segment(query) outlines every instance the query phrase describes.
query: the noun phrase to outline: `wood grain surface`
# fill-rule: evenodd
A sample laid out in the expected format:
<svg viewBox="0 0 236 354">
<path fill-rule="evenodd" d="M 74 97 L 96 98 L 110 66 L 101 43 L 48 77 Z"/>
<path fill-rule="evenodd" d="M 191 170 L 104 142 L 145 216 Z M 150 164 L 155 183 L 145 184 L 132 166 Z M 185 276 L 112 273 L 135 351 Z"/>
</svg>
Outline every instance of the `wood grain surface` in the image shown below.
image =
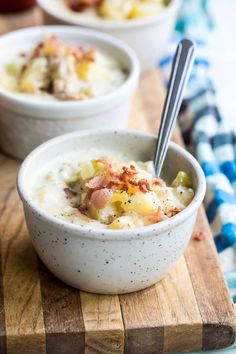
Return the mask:
<svg viewBox="0 0 236 354">
<path fill-rule="evenodd" d="M 80 298 L 80 293 L 71 287 L 66 287 L 47 270 L 43 264 L 39 261 L 39 273 L 41 288 L 41 298 L 44 317 L 46 340 L 46 353 L 52 353 L 63 354 L 68 352 L 72 354 L 84 353 L 84 324 Z"/>
<path fill-rule="evenodd" d="M 235 312 L 221 269 L 208 223 L 203 208 L 201 208 L 196 225 L 196 231 L 204 231 L 207 236 L 202 242 L 191 239 L 185 254 L 166 277 L 154 286 L 136 293 L 118 296 L 110 296 L 90 294 L 78 291 L 65 285 L 54 277 L 39 261 L 32 247 L 25 225 L 22 208 L 15 186 L 15 181 L 19 162 L 0 153 L 0 313 L 0 354 L 139 354 L 154 354 L 166 352 L 178 352 L 205 349 L 216 349 L 228 346 L 234 342 L 236 325 Z M 130 114 L 130 128 L 155 133 L 158 129 L 165 92 L 161 84 L 159 73 L 154 69 L 142 76 L 140 86 L 134 98 L 132 110 Z M 17 15 L 0 16 L 0 34 L 26 26 L 41 24 L 42 18 L 39 8 Z M 178 144 L 183 144 L 177 126 L 172 137 Z"/>
<path fill-rule="evenodd" d="M 109 354 L 107 353 L 122 354 L 124 351 L 124 329 L 118 296 L 113 296 L 90 294 L 81 291 L 81 302 L 84 321 L 85 329 L 85 348 L 86 346 L 85 354 L 96 353 Z"/>
</svg>

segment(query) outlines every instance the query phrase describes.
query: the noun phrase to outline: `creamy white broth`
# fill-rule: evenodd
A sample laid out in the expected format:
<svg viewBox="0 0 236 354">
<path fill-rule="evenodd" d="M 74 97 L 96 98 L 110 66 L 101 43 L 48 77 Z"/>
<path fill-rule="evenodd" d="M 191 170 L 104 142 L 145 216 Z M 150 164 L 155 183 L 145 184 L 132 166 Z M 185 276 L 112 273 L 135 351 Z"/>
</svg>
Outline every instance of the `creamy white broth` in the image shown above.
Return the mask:
<svg viewBox="0 0 236 354">
<path fill-rule="evenodd" d="M 78 78 L 79 90 L 89 92 L 89 95 L 81 99 L 90 99 L 104 95 L 114 91 L 122 85 L 128 76 L 117 61 L 99 49 L 95 48 L 96 52 L 95 53 L 94 59 L 86 73 L 86 79 Z M 0 86 L 5 89 L 18 96 L 38 101 L 40 100 L 55 101 L 62 100 L 56 96 L 52 93 L 46 92 L 46 90 L 37 90 L 39 91 L 34 93 L 28 92 L 21 92 L 19 88 L 19 76 L 18 72 L 20 73 L 24 65 L 28 63 L 33 51 L 32 46 L 26 46 L 21 51 L 12 49 L 6 51 L 5 55 L 0 60 Z M 78 98 L 65 98 L 64 100 L 78 100 Z M 68 85 L 70 80 L 64 77 L 64 81 L 68 80 Z M 15 69 L 13 74 L 13 70 L 9 70 L 9 67 Z M 88 50 L 91 49 L 87 46 L 83 46 Z"/>
<path fill-rule="evenodd" d="M 139 211 L 126 211 L 119 215 L 115 214 L 112 204 L 110 204 L 99 211 L 99 216 L 96 221 L 90 214 L 81 212 L 79 208 L 81 201 L 81 195 L 86 194 L 83 189 L 76 189 L 76 195 L 68 199 L 64 189 L 69 189 L 69 193 L 74 193 L 72 189 L 68 188 L 68 182 L 78 180 L 78 173 L 81 173 L 81 166 L 89 161 L 104 158 L 114 158 L 114 153 L 104 150 L 91 149 L 88 151 L 76 151 L 66 154 L 55 159 L 46 165 L 35 177 L 34 183 L 31 188 L 31 198 L 38 206 L 51 215 L 67 222 L 84 226 L 92 225 L 101 228 L 111 228 L 112 222 L 106 221 L 113 215 L 113 221 L 120 220 L 117 222 L 126 222 L 128 226 L 123 228 L 141 227 L 147 225 L 148 213 L 140 216 Z M 177 213 L 185 208 L 194 196 L 193 189 L 180 186 L 174 188 L 166 186 L 164 182 L 162 186 L 147 193 L 145 203 L 151 202 L 154 208 L 161 208 L 163 218 L 165 213 L 165 218 L 175 215 L 168 216 L 169 210 L 178 210 Z M 151 162 L 134 162 L 128 156 L 116 154 L 116 157 L 122 165 L 128 167 L 134 164 L 137 171 L 137 178 L 151 182 L 153 178 L 153 167 Z M 114 228 L 118 228 L 115 222 Z M 136 207 L 140 209 L 140 204 Z M 88 178 L 88 181 L 93 179 Z M 139 190 L 139 195 L 142 195 Z M 131 200 L 133 198 L 131 193 Z"/>
<path fill-rule="evenodd" d="M 80 163 L 85 162 L 90 159 L 100 158 L 102 156 L 112 156 L 114 154 L 107 150 L 97 150 L 92 148 L 89 150 L 80 150 L 65 154 L 55 159 L 44 166 L 43 170 L 39 171 L 35 178 L 34 182 L 31 187 L 31 199 L 45 211 L 54 216 L 65 221 L 83 226 L 85 226 L 89 224 L 101 228 L 107 227 L 96 220 L 94 220 L 87 218 L 76 210 L 72 208 L 65 197 L 64 189 L 66 185 L 64 181 L 72 177 L 78 170 Z M 48 191 L 47 198 L 43 199 L 40 198 L 40 192 L 43 190 Z M 127 161 L 127 156 L 120 154 L 119 157 L 122 161 Z"/>
</svg>

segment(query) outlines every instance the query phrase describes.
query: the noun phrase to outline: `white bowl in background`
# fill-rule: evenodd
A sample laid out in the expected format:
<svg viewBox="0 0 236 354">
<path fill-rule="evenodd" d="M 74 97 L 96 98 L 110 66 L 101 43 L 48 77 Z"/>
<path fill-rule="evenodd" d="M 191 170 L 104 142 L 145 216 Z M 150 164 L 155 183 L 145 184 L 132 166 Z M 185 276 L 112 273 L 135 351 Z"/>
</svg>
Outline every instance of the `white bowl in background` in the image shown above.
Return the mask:
<svg viewBox="0 0 236 354">
<path fill-rule="evenodd" d="M 18 177 L 18 191 L 23 202 L 26 221 L 33 244 L 39 256 L 52 273 L 69 285 L 90 292 L 112 294 L 132 292 L 148 287 L 160 280 L 171 268 L 183 253 L 191 236 L 199 207 L 204 197 L 205 191 L 205 178 L 201 167 L 191 154 L 174 143 L 170 144 L 163 170 L 163 177 L 169 183 L 173 180 L 179 170 L 185 171 L 191 175 L 195 195 L 192 201 L 183 211 L 169 219 L 153 225 L 127 230 L 112 230 L 88 226 L 84 227 L 61 220 L 49 214 L 40 208 L 32 199 L 30 191 L 37 171 L 41 171 L 45 165 L 60 155 L 79 149 L 86 150 L 93 146 L 104 151 L 109 149 L 114 156 L 116 152 L 128 155 L 127 159 L 147 161 L 153 158 L 156 141 L 154 136 L 138 132 L 101 130 L 99 131 L 85 131 L 68 134 L 55 138 L 43 144 L 32 152 L 25 160 L 20 169 Z"/>
<path fill-rule="evenodd" d="M 126 42 L 136 53 L 140 61 L 142 70 L 145 70 L 155 65 L 163 53 L 173 30 L 180 5 L 180 0 L 171 0 L 169 4 L 159 14 L 152 16 L 138 19 L 128 20 L 107 20 L 85 16 L 72 11 L 65 5 L 64 0 L 37 0 L 39 5 L 43 11 L 45 24 L 68 24 L 91 28 L 108 33 Z"/>
<path fill-rule="evenodd" d="M 22 159 L 37 146 L 43 142 L 51 138 L 61 134 L 81 129 L 86 129 L 103 127 L 112 128 L 126 128 L 132 97 L 138 84 L 139 76 L 139 64 L 135 54 L 127 45 L 116 39 L 106 34 L 86 29 L 82 29 L 71 26 L 44 26 L 19 30 L 0 37 L 0 52 L 6 56 L 8 52 L 12 53 L 12 47 L 16 52 L 22 52 L 24 49 L 24 43 L 29 48 L 42 40 L 43 33 L 55 34 L 64 40 L 72 44 L 86 43 L 90 46 L 98 48 L 106 54 L 116 59 L 127 72 L 127 78 L 123 84 L 115 90 L 110 93 L 94 98 L 81 101 L 52 101 L 40 99 L 37 100 L 27 96 L 12 92 L 0 86 L 0 145 L 3 150 L 13 156 Z"/>
</svg>

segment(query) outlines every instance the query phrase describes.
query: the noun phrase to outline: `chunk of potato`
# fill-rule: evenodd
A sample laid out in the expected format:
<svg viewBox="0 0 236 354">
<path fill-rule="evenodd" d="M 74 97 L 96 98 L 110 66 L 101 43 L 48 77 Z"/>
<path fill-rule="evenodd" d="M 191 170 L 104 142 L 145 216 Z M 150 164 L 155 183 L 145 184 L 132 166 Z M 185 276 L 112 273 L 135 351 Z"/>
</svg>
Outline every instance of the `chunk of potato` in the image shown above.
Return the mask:
<svg viewBox="0 0 236 354">
<path fill-rule="evenodd" d="M 93 205 L 89 205 L 88 209 L 89 215 L 90 215 L 92 219 L 98 220 L 99 216 L 99 214 L 100 210 L 95 208 Z"/>
<path fill-rule="evenodd" d="M 159 3 L 149 2 L 140 1 L 140 2 L 137 1 L 134 5 L 128 17 L 128 18 L 133 19 L 151 16 L 157 13 L 163 7 Z"/>
<path fill-rule="evenodd" d="M 76 71 L 78 76 L 80 80 L 85 81 L 87 81 L 89 77 L 89 72 L 93 63 L 92 63 L 88 61 L 81 61 L 76 63 Z"/>
<path fill-rule="evenodd" d="M 121 208 L 126 212 L 134 212 L 142 216 L 146 216 L 152 214 L 157 208 L 159 204 L 155 193 L 153 192 L 143 193 L 141 192 L 130 196 L 127 201 L 121 203 Z"/>
<path fill-rule="evenodd" d="M 155 193 L 156 193 L 158 199 L 164 213 L 168 213 L 168 211 L 175 208 L 180 208 L 181 210 L 184 206 L 184 205 L 179 198 L 177 198 L 175 194 L 173 192 L 173 188 L 169 187 L 163 187 L 165 188 L 160 188 L 156 189 Z"/>
<path fill-rule="evenodd" d="M 119 202 L 123 203 L 127 201 L 128 197 L 127 193 L 123 191 L 115 191 L 112 196 L 111 201 L 113 203 Z"/>
<path fill-rule="evenodd" d="M 100 5 L 98 10 L 100 16 L 109 19 L 123 19 L 127 18 L 132 8 L 134 1 L 135 0 L 125 0 L 127 1 L 121 0 L 104 0 L 101 5 Z"/>
<path fill-rule="evenodd" d="M 48 84 L 48 63 L 46 59 L 44 58 L 36 58 L 31 60 L 23 72 L 19 82 L 19 91 L 21 92 L 32 93 L 36 93 L 42 89 L 46 88 Z"/>
<path fill-rule="evenodd" d="M 99 210 L 90 205 L 88 209 L 90 214 L 92 218 L 99 221 L 100 223 L 109 224 L 110 220 L 109 222 L 110 217 L 115 217 L 115 218 L 119 217 L 119 215 L 117 209 L 113 206 L 109 205 L 104 208 Z"/>
<path fill-rule="evenodd" d="M 108 229 L 117 229 L 115 230 L 127 229 L 132 228 L 136 226 L 135 224 L 135 220 L 130 216 L 121 216 L 113 221 L 112 223 L 108 225 Z"/>
<path fill-rule="evenodd" d="M 21 66 L 16 64 L 15 62 L 10 62 L 12 63 L 8 63 L 6 67 L 7 72 L 11 75 L 17 77 L 20 75 L 21 70 Z"/>
<path fill-rule="evenodd" d="M 129 184 L 128 190 L 128 194 L 131 195 L 131 194 L 135 194 L 139 191 L 139 187 L 137 186 L 135 186 L 131 184 Z"/>
</svg>

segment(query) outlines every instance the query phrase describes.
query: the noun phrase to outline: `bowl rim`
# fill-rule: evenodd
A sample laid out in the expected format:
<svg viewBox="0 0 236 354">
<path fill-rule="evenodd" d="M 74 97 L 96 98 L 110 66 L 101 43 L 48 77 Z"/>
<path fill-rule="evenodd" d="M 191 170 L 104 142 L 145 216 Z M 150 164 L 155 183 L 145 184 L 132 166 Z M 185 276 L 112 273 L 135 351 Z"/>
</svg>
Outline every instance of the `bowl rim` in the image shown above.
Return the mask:
<svg viewBox="0 0 236 354">
<path fill-rule="evenodd" d="M 65 13 L 55 13 L 55 11 L 52 11 L 49 4 L 51 2 L 47 0 L 37 0 L 38 5 L 48 14 L 55 18 L 74 25 L 89 27 L 98 29 L 103 30 L 111 30 L 118 29 L 122 30 L 127 29 L 136 29 L 139 27 L 144 27 L 148 25 L 152 25 L 158 22 L 158 23 L 164 20 L 168 16 L 171 11 L 179 8 L 180 4 L 180 0 L 170 0 L 170 3 L 166 6 L 164 10 L 159 13 L 155 15 L 142 18 L 135 19 L 129 20 L 126 19 L 122 20 L 105 20 L 100 18 L 96 19 L 91 19 L 91 20 L 87 17 L 83 19 L 82 16 L 77 19 L 74 19 L 73 15 Z M 74 12 L 71 10 L 72 14 Z"/>
<path fill-rule="evenodd" d="M 115 89 L 115 90 L 103 95 L 82 101 L 62 101 L 58 100 L 54 101 L 40 100 L 34 100 L 24 96 L 21 96 L 6 89 L 0 86 L 0 98 L 4 99 L 13 103 L 22 105 L 29 108 L 42 109 L 56 110 L 60 109 L 64 110 L 79 109 L 89 109 L 98 105 L 101 106 L 105 103 L 111 100 L 117 100 L 124 92 L 129 91 L 130 87 L 139 79 L 140 73 L 140 65 L 137 57 L 133 50 L 127 44 L 116 38 L 108 34 L 91 29 L 75 27 L 76 26 L 62 25 L 48 25 L 46 26 L 41 26 L 29 27 L 10 32 L 1 36 L 0 41 L 0 46 L 8 41 L 9 38 L 20 37 L 27 37 L 27 35 L 36 36 L 42 32 L 54 32 L 59 36 L 64 33 L 71 34 L 69 33 L 78 34 L 80 36 L 89 38 L 105 44 L 112 48 L 120 50 L 130 63 L 130 70 L 128 75 L 122 85 Z"/>
<path fill-rule="evenodd" d="M 65 221 L 57 218 L 49 214 L 38 206 L 30 197 L 24 184 L 24 175 L 27 170 L 27 166 L 40 154 L 46 152 L 49 147 L 56 146 L 63 141 L 68 141 L 72 138 L 86 136 L 96 136 L 102 134 L 116 134 L 122 136 L 135 136 L 142 139 L 151 139 L 155 138 L 155 135 L 141 132 L 128 130 L 96 129 L 92 130 L 86 130 L 65 134 L 47 141 L 39 146 L 30 153 L 23 162 L 19 170 L 17 178 L 17 189 L 20 197 L 23 203 L 29 206 L 30 209 L 40 216 L 43 220 L 57 228 L 61 228 L 65 230 L 77 233 L 78 236 L 86 238 L 98 238 L 104 240 L 126 240 L 128 241 L 134 238 L 145 238 L 157 232 L 161 233 L 180 224 L 194 213 L 198 209 L 202 202 L 205 195 L 206 185 L 206 180 L 202 168 L 194 157 L 182 147 L 172 142 L 170 144 L 170 148 L 190 162 L 193 167 L 197 177 L 198 182 L 198 186 L 193 199 L 189 205 L 182 211 L 178 214 L 162 222 L 139 228 L 117 230 L 98 228 L 87 225 L 83 226 Z M 82 235 L 86 232 L 86 236 Z"/>
</svg>

